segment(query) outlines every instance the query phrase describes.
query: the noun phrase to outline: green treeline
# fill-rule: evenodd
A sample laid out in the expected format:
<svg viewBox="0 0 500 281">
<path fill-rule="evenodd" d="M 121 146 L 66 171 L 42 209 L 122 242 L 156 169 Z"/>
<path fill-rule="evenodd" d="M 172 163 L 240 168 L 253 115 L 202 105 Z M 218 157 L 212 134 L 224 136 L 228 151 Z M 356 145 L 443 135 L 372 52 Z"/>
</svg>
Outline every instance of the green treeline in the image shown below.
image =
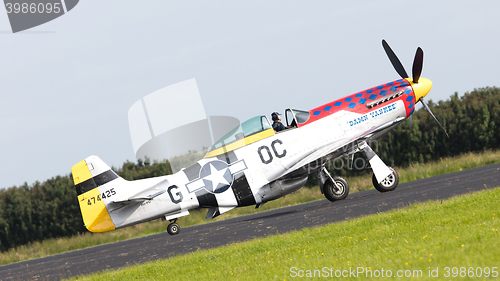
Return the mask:
<svg viewBox="0 0 500 281">
<path fill-rule="evenodd" d="M 500 88 L 494 87 L 476 89 L 460 98 L 456 93 L 449 100 L 436 103 L 429 100 L 429 107 L 450 135 L 448 139 L 429 113 L 422 109 L 414 113 L 411 133 L 409 129 L 408 120 L 371 146 L 386 164 L 396 167 L 406 166 L 415 162 L 426 162 L 449 156 L 455 156 L 466 152 L 481 151 L 485 149 L 497 149 L 500 145 Z M 0 250 L 4 251 L 17 246 L 50 238 L 72 236 L 86 231 L 81 216 L 76 193 L 71 175 L 52 178 L 42 183 L 37 182 L 30 186 L 26 185 L 0 190 Z M 170 164 L 166 162 L 162 163 L 146 164 L 140 161 L 133 163 L 128 161 L 119 169 L 112 168 L 127 181 L 171 174 Z M 334 171 L 335 175 L 350 176 L 357 172 L 345 168 L 341 171 Z M 316 175 L 311 175 L 307 185 L 317 185 Z M 365 169 L 364 174 L 372 171 Z"/>
<path fill-rule="evenodd" d="M 26 184 L 19 187 L 13 187 L 0 191 L 0 250 L 4 251 L 14 247 L 36 241 L 53 238 L 73 236 L 87 231 L 83 223 L 75 189 L 71 175 L 52 178 L 42 183 L 37 182 L 30 186 Z M 163 163 L 145 164 L 140 161 L 133 163 L 128 161 L 123 164 L 121 169 L 112 168 L 123 178 L 129 180 L 134 180 L 171 174 L 170 166 L 167 161 Z"/>
</svg>

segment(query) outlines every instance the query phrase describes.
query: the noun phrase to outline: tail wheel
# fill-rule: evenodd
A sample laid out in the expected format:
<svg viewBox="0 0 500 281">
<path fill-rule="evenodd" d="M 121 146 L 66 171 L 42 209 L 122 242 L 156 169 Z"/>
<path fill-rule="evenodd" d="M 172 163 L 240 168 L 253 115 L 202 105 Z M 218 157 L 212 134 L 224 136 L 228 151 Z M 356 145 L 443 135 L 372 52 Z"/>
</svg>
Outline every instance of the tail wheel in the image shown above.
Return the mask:
<svg viewBox="0 0 500 281">
<path fill-rule="evenodd" d="M 392 174 L 387 177 L 379 183 L 378 182 L 374 174 L 373 174 L 372 178 L 372 182 L 375 188 L 376 189 L 380 192 L 386 192 L 390 191 L 395 190 L 398 185 L 399 181 L 399 176 L 397 172 L 394 168 L 390 167 L 389 168 L 392 172 Z"/>
<path fill-rule="evenodd" d="M 326 181 L 324 185 L 323 190 L 325 196 L 328 200 L 333 202 L 334 201 L 341 200 L 345 199 L 348 195 L 349 191 L 349 186 L 347 182 L 344 178 L 336 176 L 333 178 L 335 182 L 334 184 L 330 179 Z"/>
<path fill-rule="evenodd" d="M 171 235 L 175 235 L 179 233 L 180 231 L 180 226 L 176 223 L 170 223 L 167 228 L 167 232 Z"/>
</svg>

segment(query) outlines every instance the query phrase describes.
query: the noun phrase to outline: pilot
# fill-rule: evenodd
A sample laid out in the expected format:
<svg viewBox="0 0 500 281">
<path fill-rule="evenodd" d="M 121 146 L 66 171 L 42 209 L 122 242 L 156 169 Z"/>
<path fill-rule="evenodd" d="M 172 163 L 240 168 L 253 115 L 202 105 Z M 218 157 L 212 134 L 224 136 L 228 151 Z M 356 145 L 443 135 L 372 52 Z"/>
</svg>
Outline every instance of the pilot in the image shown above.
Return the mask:
<svg viewBox="0 0 500 281">
<path fill-rule="evenodd" d="M 277 112 L 273 112 L 271 115 L 273 121 L 272 128 L 273 128 L 275 132 L 277 132 L 285 130 L 290 127 L 286 127 L 280 122 L 281 120 L 281 114 Z"/>
</svg>

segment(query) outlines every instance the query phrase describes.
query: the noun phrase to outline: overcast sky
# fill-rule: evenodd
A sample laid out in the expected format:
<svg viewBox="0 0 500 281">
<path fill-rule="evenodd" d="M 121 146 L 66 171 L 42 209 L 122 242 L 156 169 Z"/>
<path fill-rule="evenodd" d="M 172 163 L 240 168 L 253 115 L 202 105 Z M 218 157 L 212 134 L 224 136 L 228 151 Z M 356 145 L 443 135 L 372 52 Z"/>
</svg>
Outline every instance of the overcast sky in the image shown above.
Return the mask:
<svg viewBox="0 0 500 281">
<path fill-rule="evenodd" d="M 144 96 L 166 86 L 192 78 L 196 79 L 207 115 L 232 115 L 242 121 L 254 116 L 283 110 L 289 107 L 308 110 L 341 97 L 399 78 L 383 51 L 381 40 L 386 39 L 410 73 L 415 50 L 419 45 L 424 51 L 424 65 L 422 76 L 431 79 L 435 85 L 426 99 L 447 100 L 455 91 L 461 95 L 478 87 L 499 86 L 500 44 L 500 1 L 289 1 L 109 1 L 83 0 L 67 14 L 43 25 L 13 35 L 4 7 L 0 12 L 0 145 L 1 151 L 0 174 L 0 188 L 30 184 L 57 176 L 70 174 L 71 166 L 91 155 L 97 155 L 110 165 L 119 166 L 127 160 L 135 161 L 128 125 L 127 113 L 132 104 Z"/>
</svg>

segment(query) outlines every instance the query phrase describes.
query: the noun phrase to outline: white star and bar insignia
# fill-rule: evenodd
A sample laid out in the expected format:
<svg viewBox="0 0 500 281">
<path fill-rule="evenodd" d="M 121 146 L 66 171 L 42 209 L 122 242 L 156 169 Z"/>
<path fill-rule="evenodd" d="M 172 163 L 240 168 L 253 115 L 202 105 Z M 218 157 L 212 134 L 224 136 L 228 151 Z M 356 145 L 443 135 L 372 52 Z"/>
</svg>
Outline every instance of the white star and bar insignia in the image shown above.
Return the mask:
<svg viewBox="0 0 500 281">
<path fill-rule="evenodd" d="M 225 161 L 215 160 L 207 163 L 201 168 L 199 178 L 186 184 L 187 189 L 190 193 L 195 192 L 203 188 L 212 193 L 221 193 L 227 190 L 231 186 L 233 181 L 234 175 L 248 168 L 247 167 L 245 161 L 243 159 L 229 165 Z"/>
</svg>

